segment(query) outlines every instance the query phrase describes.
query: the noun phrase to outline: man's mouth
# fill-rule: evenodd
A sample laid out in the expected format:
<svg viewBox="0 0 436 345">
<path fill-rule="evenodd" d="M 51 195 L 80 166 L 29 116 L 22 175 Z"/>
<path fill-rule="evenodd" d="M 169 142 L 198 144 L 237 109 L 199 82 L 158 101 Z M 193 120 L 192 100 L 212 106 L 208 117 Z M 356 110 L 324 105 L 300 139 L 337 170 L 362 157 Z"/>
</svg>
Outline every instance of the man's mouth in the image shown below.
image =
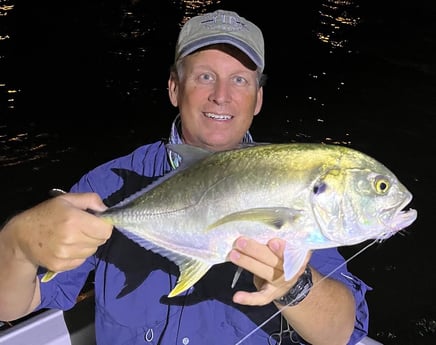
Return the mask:
<svg viewBox="0 0 436 345">
<path fill-rule="evenodd" d="M 212 119 L 217 120 L 229 120 L 233 118 L 233 116 L 231 115 L 222 114 L 208 113 L 204 113 L 205 116 Z"/>
</svg>

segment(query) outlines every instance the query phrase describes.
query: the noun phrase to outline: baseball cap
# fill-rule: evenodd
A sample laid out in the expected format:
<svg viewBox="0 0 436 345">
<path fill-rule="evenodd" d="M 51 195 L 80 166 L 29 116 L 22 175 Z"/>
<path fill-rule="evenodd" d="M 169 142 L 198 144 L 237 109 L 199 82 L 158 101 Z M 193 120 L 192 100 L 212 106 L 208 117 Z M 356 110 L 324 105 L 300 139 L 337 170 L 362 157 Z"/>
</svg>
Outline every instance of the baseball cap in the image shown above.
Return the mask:
<svg viewBox="0 0 436 345">
<path fill-rule="evenodd" d="M 262 32 L 256 25 L 244 18 L 239 16 L 236 12 L 223 10 L 219 10 L 193 17 L 185 23 L 180 32 L 177 43 L 175 53 L 175 61 L 203 47 L 214 44 L 224 43 L 232 45 L 244 52 L 258 67 L 262 72 L 264 68 L 264 41 Z"/>
</svg>

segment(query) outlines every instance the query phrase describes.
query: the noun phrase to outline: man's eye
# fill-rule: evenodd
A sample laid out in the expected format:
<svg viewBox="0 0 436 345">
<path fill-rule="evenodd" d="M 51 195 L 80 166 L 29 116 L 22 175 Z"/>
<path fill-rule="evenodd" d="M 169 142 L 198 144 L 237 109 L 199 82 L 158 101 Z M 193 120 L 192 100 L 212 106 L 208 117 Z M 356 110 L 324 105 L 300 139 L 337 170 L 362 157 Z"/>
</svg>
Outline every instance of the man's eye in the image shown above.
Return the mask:
<svg viewBox="0 0 436 345">
<path fill-rule="evenodd" d="M 233 79 L 236 84 L 239 85 L 246 85 L 248 83 L 246 79 L 240 76 L 235 76 Z"/>
<path fill-rule="evenodd" d="M 212 75 L 210 74 L 201 74 L 199 77 L 200 80 L 202 81 L 209 82 L 214 80 Z"/>
</svg>

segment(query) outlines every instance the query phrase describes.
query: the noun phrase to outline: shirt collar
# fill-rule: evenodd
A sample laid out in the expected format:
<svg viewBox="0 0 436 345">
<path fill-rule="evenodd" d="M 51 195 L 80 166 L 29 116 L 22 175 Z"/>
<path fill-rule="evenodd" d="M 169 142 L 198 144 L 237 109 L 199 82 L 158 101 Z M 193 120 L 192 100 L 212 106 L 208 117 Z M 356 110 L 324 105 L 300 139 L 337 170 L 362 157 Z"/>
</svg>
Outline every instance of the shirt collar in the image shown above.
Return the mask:
<svg viewBox="0 0 436 345">
<path fill-rule="evenodd" d="M 181 135 L 181 124 L 180 113 L 175 118 L 172 123 L 169 139 L 169 143 L 174 144 L 184 144 Z M 181 159 L 180 155 L 168 149 L 169 155 L 170 163 L 173 169 L 175 169 L 179 166 Z M 240 143 L 253 143 L 254 141 L 248 129 Z"/>
</svg>

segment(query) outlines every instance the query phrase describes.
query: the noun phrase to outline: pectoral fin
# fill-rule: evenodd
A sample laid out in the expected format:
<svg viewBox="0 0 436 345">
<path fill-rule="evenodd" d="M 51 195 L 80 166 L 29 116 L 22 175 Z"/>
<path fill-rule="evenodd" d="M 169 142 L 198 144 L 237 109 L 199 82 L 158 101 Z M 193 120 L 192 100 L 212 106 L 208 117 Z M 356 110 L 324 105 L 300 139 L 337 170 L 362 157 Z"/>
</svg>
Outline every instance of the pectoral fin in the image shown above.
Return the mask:
<svg viewBox="0 0 436 345">
<path fill-rule="evenodd" d="M 282 228 L 285 225 L 294 223 L 296 219 L 300 216 L 300 211 L 293 209 L 282 207 L 277 207 L 273 208 L 255 208 L 233 213 L 226 216 L 220 219 L 214 223 L 208 226 L 208 230 L 210 230 L 226 223 L 240 221 L 247 221 L 260 222 L 264 224 L 268 227 L 278 230 Z"/>
<path fill-rule="evenodd" d="M 284 262 L 283 266 L 285 278 L 285 280 L 290 280 L 301 268 L 305 262 L 308 251 L 308 249 L 304 248 L 299 248 L 291 247 L 287 243 L 284 253 Z"/>
</svg>

